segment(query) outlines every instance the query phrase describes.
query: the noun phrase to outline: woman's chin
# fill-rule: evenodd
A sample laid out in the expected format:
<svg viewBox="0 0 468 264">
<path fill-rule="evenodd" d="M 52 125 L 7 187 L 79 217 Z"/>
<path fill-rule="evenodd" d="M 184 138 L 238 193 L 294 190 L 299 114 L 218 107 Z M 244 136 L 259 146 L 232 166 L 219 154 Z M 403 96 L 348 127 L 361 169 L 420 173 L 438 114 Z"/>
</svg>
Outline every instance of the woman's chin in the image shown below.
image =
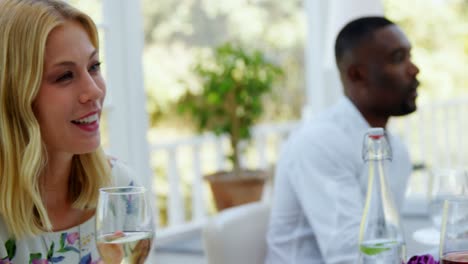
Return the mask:
<svg viewBox="0 0 468 264">
<path fill-rule="evenodd" d="M 100 148 L 100 141 L 92 144 L 90 144 L 82 145 L 77 148 L 75 154 L 79 155 L 83 154 L 87 154 L 92 153 L 96 151 Z"/>
</svg>

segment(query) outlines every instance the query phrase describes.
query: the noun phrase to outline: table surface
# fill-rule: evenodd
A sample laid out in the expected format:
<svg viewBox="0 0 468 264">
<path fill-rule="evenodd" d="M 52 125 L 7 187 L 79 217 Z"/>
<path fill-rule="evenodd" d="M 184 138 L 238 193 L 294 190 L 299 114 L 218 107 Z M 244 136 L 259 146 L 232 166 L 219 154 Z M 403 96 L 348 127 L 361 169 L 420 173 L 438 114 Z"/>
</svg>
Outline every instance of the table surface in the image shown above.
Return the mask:
<svg viewBox="0 0 468 264">
<path fill-rule="evenodd" d="M 407 246 L 407 256 L 408 258 L 414 255 L 430 254 L 434 256 L 434 257 L 438 257 L 438 246 L 426 244 L 421 243 L 413 239 L 413 233 L 418 230 L 424 228 L 428 228 L 432 226 L 432 221 L 428 216 L 420 215 L 411 215 L 409 216 L 403 216 L 402 219 L 404 231 L 405 238 Z"/>
<path fill-rule="evenodd" d="M 206 264 L 206 260 L 203 251 L 201 239 L 201 235 L 198 234 L 194 237 L 187 238 L 186 242 L 177 241 L 176 245 L 160 248 L 154 252 L 159 264 L 168 263 L 172 264 L 181 263 Z M 430 254 L 438 258 L 438 247 L 433 245 L 427 245 L 414 240 L 413 235 L 414 232 L 421 229 L 431 227 L 432 223 L 430 219 L 427 215 L 402 215 L 402 221 L 407 248 L 407 258 L 416 255 Z"/>
</svg>

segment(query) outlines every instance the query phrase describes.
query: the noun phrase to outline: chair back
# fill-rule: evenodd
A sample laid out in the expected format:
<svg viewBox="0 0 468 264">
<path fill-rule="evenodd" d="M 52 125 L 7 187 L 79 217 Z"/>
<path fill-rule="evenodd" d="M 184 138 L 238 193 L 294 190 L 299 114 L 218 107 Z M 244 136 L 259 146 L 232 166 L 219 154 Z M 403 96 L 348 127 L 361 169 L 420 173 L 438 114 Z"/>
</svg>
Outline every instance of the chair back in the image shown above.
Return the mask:
<svg viewBox="0 0 468 264">
<path fill-rule="evenodd" d="M 270 205 L 264 202 L 255 202 L 224 210 L 209 220 L 203 227 L 202 234 L 206 258 L 208 264 L 263 264 L 266 253 L 266 235 L 268 226 L 270 210 Z"/>
</svg>

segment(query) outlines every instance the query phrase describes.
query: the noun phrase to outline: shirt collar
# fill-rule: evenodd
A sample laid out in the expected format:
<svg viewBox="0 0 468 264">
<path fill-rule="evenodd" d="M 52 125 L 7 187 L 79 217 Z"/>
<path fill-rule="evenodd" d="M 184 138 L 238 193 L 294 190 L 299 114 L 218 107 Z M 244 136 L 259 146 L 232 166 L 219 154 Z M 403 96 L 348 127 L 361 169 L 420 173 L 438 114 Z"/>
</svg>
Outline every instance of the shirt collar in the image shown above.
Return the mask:
<svg viewBox="0 0 468 264">
<path fill-rule="evenodd" d="M 339 104 L 341 109 L 347 114 L 350 121 L 352 120 L 353 124 L 357 126 L 362 128 L 367 129 L 371 127 L 367 121 L 355 105 L 347 96 L 343 96 L 340 100 L 338 104 Z"/>
</svg>

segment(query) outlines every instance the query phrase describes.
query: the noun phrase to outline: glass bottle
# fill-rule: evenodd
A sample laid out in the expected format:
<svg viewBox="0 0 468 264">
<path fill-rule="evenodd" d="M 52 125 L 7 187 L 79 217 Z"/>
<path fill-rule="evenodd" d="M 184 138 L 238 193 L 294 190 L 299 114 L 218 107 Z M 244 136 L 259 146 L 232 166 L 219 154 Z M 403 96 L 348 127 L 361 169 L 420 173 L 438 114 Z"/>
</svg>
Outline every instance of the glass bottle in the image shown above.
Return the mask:
<svg viewBox="0 0 468 264">
<path fill-rule="evenodd" d="M 364 172 L 364 176 L 368 178 L 368 185 L 364 208 L 360 226 L 359 239 L 359 264 L 398 264 L 405 263 L 406 256 L 405 247 L 405 243 L 400 223 L 400 217 L 393 198 L 387 179 L 387 167 L 392 159 L 392 153 L 383 128 L 370 128 L 365 135 L 363 147 Z"/>
</svg>

